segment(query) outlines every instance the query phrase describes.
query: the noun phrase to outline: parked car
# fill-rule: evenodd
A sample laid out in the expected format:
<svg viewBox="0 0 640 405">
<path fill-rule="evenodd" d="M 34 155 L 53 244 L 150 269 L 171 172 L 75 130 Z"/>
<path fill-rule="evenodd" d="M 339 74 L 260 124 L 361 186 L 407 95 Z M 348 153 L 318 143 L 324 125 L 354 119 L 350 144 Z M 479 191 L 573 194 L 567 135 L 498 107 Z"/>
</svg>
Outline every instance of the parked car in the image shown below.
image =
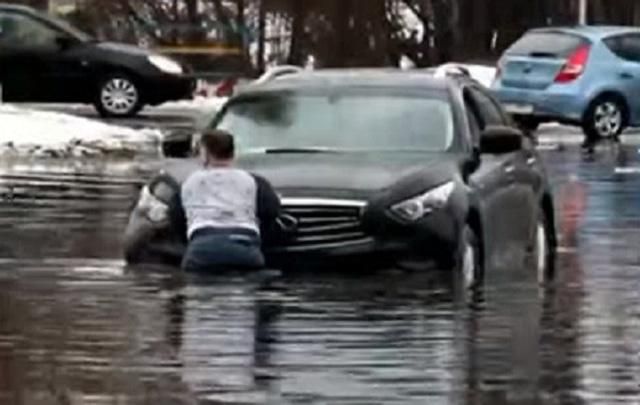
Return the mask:
<svg viewBox="0 0 640 405">
<path fill-rule="evenodd" d="M 531 129 L 544 122 L 554 121 L 581 126 L 588 138 L 617 137 L 626 127 L 640 125 L 640 29 L 630 27 L 580 26 L 568 28 L 543 28 L 528 31 L 505 52 L 498 64 L 498 72 L 493 88 L 507 111 L 517 116 L 520 122 Z"/>
<path fill-rule="evenodd" d="M 434 263 L 443 268 L 453 268 L 467 287 L 481 282 L 485 268 L 498 266 L 510 257 L 532 258 L 540 277 L 549 271 L 556 242 L 553 199 L 541 160 L 531 142 L 518 130 L 486 88 L 464 76 L 437 78 L 416 72 L 330 70 L 287 74 L 268 82 L 248 87 L 230 99 L 210 125 L 234 133 L 239 151 L 238 166 L 268 178 L 279 191 L 289 224 L 297 224 L 285 238 L 265 238 L 267 255 L 271 263 L 286 263 L 297 259 L 322 260 L 366 257 L 379 259 L 377 263 Z M 167 211 L 183 181 L 201 165 L 193 158 L 170 163 L 142 189 L 136 208 L 132 212 L 125 237 L 125 254 L 129 263 L 163 260 L 179 261 L 185 249 L 184 235 L 175 234 L 177 227 L 168 221 Z"/>
<path fill-rule="evenodd" d="M 135 46 L 97 41 L 62 21 L 35 11 L 27 7 L 0 4 L 0 79 L 3 101 L 11 102 L 93 103 L 102 116 L 122 117 L 136 114 L 145 105 L 156 105 L 167 101 L 190 98 L 195 87 L 195 82 L 184 67 L 169 58 Z"/>
</svg>

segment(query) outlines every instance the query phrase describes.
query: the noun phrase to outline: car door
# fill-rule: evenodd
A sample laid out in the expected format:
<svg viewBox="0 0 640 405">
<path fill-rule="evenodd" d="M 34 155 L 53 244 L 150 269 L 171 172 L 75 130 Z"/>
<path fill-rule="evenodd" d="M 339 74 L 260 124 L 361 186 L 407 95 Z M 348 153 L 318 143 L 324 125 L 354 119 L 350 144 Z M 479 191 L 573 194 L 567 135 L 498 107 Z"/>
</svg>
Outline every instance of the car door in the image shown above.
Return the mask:
<svg viewBox="0 0 640 405">
<path fill-rule="evenodd" d="M 615 63 L 608 66 L 613 70 L 614 78 L 616 81 L 616 88 L 622 92 L 630 102 L 632 117 L 640 117 L 640 104 L 636 100 L 640 99 L 640 34 L 627 34 L 610 37 L 604 40 L 604 44 L 620 59 L 620 63 Z"/>
<path fill-rule="evenodd" d="M 40 68 L 35 59 L 20 43 L 20 39 L 23 39 L 20 30 L 21 16 L 13 12 L 4 11 L 0 10 L 0 83 L 2 86 L 2 93 L 3 101 L 26 101 L 34 97 L 36 86 L 32 78 Z"/>
<path fill-rule="evenodd" d="M 58 39 L 69 36 L 47 22 L 27 13 L 12 11 L 0 11 L 0 78 L 3 88 L 3 97 L 5 101 L 24 102 L 72 101 L 77 100 L 83 80 L 79 80 L 84 73 L 80 62 L 74 55 L 72 49 L 63 49 L 59 43 Z"/>
<path fill-rule="evenodd" d="M 523 137 L 523 148 L 518 151 L 494 157 L 499 160 L 503 170 L 504 182 L 508 183 L 504 200 L 504 205 L 500 213 L 499 218 L 505 225 L 502 230 L 505 241 L 505 248 L 516 262 L 522 255 L 522 259 L 532 240 L 533 230 L 538 212 L 537 195 L 536 190 L 540 189 L 540 179 L 532 169 L 538 165 L 537 156 L 530 141 Z M 479 107 L 480 111 L 486 118 L 488 123 L 496 125 L 512 126 L 512 122 L 493 96 L 479 86 L 473 86 L 469 91 Z"/>
<path fill-rule="evenodd" d="M 487 263 L 489 267 L 505 268 L 514 262 L 516 253 L 513 241 L 513 222 L 517 220 L 517 199 L 514 192 L 514 176 L 515 168 L 513 164 L 511 154 L 482 154 L 480 168 L 470 177 L 470 184 L 475 191 L 479 201 L 484 227 L 484 241 Z M 474 92 L 473 87 L 467 87 L 465 91 L 465 101 L 471 126 L 477 126 L 477 130 L 480 134 L 488 125 L 503 125 L 503 119 L 499 113 L 480 104 L 481 100 Z"/>
</svg>

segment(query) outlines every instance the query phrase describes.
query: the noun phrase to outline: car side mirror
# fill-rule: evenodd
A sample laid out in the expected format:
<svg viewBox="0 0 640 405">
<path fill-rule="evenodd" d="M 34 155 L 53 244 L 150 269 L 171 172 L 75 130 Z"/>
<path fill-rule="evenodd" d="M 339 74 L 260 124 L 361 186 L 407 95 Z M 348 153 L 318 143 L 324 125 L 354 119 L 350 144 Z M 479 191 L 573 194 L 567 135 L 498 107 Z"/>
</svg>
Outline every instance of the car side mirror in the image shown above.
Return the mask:
<svg viewBox="0 0 640 405">
<path fill-rule="evenodd" d="M 504 154 L 514 152 L 523 149 L 523 143 L 524 135 L 522 131 L 513 127 L 503 126 L 489 126 L 481 133 L 480 144 L 480 149 L 483 154 Z"/>
</svg>

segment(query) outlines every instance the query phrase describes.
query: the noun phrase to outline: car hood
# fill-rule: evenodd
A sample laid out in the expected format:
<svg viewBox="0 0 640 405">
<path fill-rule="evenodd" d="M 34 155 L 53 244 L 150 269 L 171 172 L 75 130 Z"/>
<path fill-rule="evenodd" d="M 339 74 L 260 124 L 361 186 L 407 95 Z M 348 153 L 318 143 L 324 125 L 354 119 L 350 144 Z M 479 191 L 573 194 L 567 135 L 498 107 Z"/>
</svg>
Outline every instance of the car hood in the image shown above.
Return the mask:
<svg viewBox="0 0 640 405">
<path fill-rule="evenodd" d="M 402 182 L 420 182 L 419 188 L 424 188 L 450 180 L 459 173 L 457 155 L 429 153 L 348 153 L 326 154 L 300 154 L 280 155 L 258 154 L 244 156 L 238 159 L 237 166 L 267 178 L 283 196 L 290 197 L 364 198 L 368 198 L 375 193 L 392 187 Z M 175 164 L 166 171 L 179 182 L 183 182 L 189 174 L 200 167 L 196 160 Z"/>
<path fill-rule="evenodd" d="M 128 44 L 113 42 L 100 42 L 95 45 L 100 49 L 112 52 L 121 54 L 125 54 L 137 56 L 149 56 L 154 54 L 154 52 L 138 46 Z"/>
</svg>

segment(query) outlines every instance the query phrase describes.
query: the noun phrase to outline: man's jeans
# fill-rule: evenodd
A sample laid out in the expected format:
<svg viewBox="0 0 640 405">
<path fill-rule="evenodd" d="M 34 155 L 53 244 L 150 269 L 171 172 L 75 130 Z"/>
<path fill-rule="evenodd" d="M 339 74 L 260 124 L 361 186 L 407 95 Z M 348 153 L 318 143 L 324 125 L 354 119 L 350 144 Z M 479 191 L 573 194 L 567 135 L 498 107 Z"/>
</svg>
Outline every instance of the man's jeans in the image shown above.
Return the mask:
<svg viewBox="0 0 640 405">
<path fill-rule="evenodd" d="M 182 268 L 187 271 L 205 271 L 210 272 L 229 270 L 257 270 L 265 267 L 265 260 L 261 248 L 261 240 L 255 232 L 244 229 L 221 229 L 208 228 L 197 230 L 191 238 L 182 263 Z"/>
</svg>

